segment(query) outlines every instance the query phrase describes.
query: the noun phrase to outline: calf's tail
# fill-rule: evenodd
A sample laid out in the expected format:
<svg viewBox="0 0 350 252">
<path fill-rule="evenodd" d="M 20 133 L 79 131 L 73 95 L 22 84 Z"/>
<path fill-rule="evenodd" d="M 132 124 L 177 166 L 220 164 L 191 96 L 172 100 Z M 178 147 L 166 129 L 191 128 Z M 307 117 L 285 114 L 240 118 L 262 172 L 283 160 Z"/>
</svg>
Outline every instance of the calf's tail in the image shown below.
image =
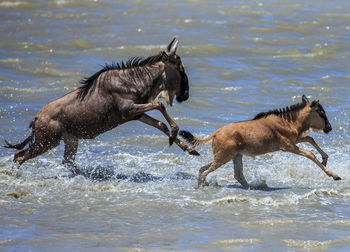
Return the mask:
<svg viewBox="0 0 350 252">
<path fill-rule="evenodd" d="M 34 140 L 35 130 L 35 123 L 36 119 L 33 119 L 30 124 L 29 127 L 30 129 L 31 127 L 31 131 L 27 137 L 24 141 L 18 144 L 10 144 L 6 139 L 5 141 L 6 145 L 2 147 L 8 148 L 11 148 L 19 150 L 22 150 L 29 142 L 30 146 L 32 144 Z"/>
<path fill-rule="evenodd" d="M 187 131 L 180 131 L 179 134 L 181 136 L 189 143 L 192 145 L 196 146 L 204 144 L 206 144 L 212 141 L 213 135 L 212 133 L 211 135 L 201 138 L 195 136 L 191 133 Z"/>
</svg>

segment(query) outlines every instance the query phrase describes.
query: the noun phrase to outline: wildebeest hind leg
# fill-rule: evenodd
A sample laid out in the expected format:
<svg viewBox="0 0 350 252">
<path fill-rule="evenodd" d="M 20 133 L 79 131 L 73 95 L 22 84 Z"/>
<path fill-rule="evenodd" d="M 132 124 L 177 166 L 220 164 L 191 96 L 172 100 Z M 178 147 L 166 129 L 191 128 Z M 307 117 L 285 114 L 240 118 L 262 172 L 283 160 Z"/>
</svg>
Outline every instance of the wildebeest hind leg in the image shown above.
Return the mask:
<svg viewBox="0 0 350 252">
<path fill-rule="evenodd" d="M 34 144 L 29 147 L 19 151 L 15 153 L 14 160 L 14 162 L 18 162 L 20 165 L 24 163 L 26 161 L 33 158 L 38 156 L 51 149 L 55 147 L 59 144 L 60 140 L 61 139 L 50 139 L 50 141 L 45 141 L 45 143 L 39 143 L 35 142 Z"/>
<path fill-rule="evenodd" d="M 23 149 L 16 152 L 14 156 L 14 162 L 18 162 L 20 165 L 27 160 L 31 158 L 31 157 L 30 153 L 29 148 L 30 147 Z"/>
<path fill-rule="evenodd" d="M 63 139 L 65 146 L 64 154 L 64 158 L 62 162 L 63 164 L 67 164 L 72 165 L 74 166 L 74 162 L 78 147 L 78 140 L 76 137 L 72 136 L 65 136 Z"/>
</svg>

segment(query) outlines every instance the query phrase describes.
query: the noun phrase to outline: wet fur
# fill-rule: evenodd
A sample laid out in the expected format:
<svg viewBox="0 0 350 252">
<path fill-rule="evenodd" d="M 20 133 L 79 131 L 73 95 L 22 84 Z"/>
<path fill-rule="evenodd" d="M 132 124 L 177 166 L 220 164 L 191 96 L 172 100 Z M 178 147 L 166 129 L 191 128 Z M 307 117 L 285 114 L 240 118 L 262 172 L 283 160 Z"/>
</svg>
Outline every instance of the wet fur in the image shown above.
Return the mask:
<svg viewBox="0 0 350 252">
<path fill-rule="evenodd" d="M 30 126 L 31 131 L 28 137 L 20 144 L 11 144 L 7 142 L 6 148 L 18 149 L 14 156 L 14 161 L 20 164 L 45 152 L 57 146 L 63 140 L 65 144 L 64 157 L 64 163 L 73 163 L 77 152 L 79 139 L 91 139 L 122 124 L 132 120 L 138 120 L 160 130 L 169 137 L 169 144 L 175 142 L 181 149 L 186 150 L 191 154 L 196 154 L 194 148 L 190 148 L 177 138 L 178 127 L 174 120 L 169 116 L 163 104 L 157 101 L 158 98 L 164 98 L 168 104 L 172 105 L 174 96 L 180 102 L 187 100 L 189 96 L 188 80 L 181 59 L 176 53 L 178 41 L 174 38 L 165 50 L 156 55 L 144 59 L 140 58 L 134 58 L 125 63 L 107 65 L 90 77 L 82 80 L 82 86 L 72 91 L 64 96 L 45 105 L 34 118 Z M 146 112 L 154 109 L 159 110 L 171 127 L 170 132 L 167 125 L 147 115 Z"/>
<path fill-rule="evenodd" d="M 214 158 L 210 163 L 199 169 L 198 187 L 204 184 L 207 175 L 229 161 L 233 159 L 234 169 L 234 177 L 244 188 L 250 187 L 243 174 L 242 155 L 255 156 L 280 150 L 304 156 L 310 159 L 315 163 L 329 176 L 333 177 L 334 181 L 341 178 L 326 167 L 328 156 L 317 144 L 312 137 L 307 135 L 310 130 L 322 130 L 327 133 L 331 130 L 331 126 L 323 108 L 318 101 L 309 102 L 307 98 L 303 96 L 302 103 L 292 106 L 288 109 L 276 110 L 260 113 L 252 120 L 245 121 L 228 124 L 220 128 L 207 137 L 199 138 L 187 131 L 180 131 L 180 135 L 184 138 L 191 144 L 195 146 L 212 142 L 212 147 Z M 318 161 L 312 152 L 299 148 L 296 143 L 307 142 L 313 145 L 322 156 L 322 163 Z"/>
</svg>

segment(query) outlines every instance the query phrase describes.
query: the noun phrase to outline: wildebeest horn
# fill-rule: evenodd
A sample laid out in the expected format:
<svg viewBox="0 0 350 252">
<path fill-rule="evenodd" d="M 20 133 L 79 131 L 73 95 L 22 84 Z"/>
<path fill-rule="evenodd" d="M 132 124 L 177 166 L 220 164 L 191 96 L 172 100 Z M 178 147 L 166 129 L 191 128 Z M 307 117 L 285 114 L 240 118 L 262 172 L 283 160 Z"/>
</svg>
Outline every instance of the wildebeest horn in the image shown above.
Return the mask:
<svg viewBox="0 0 350 252">
<path fill-rule="evenodd" d="M 166 51 L 165 51 L 168 56 L 175 54 L 177 49 L 178 43 L 178 41 L 175 37 L 169 44 L 166 49 Z"/>
<path fill-rule="evenodd" d="M 309 102 L 308 98 L 304 95 L 302 97 L 302 102 L 305 103 L 309 103 Z"/>
</svg>

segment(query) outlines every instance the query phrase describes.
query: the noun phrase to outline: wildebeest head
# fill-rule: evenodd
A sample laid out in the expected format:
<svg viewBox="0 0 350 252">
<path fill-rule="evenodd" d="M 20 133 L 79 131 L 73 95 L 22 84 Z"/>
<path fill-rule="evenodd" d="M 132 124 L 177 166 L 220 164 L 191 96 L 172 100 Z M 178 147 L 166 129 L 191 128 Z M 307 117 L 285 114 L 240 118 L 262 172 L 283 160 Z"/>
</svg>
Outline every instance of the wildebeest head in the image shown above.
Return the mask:
<svg viewBox="0 0 350 252">
<path fill-rule="evenodd" d="M 185 72 L 184 66 L 179 55 L 176 54 L 176 50 L 178 45 L 178 41 L 175 37 L 167 47 L 162 53 L 162 60 L 165 65 L 166 83 L 166 87 L 169 94 L 174 93 L 178 102 L 186 101 L 189 97 L 189 91 L 188 78 Z M 172 103 L 173 95 L 170 95 L 170 104 Z"/>
<path fill-rule="evenodd" d="M 328 119 L 325 111 L 322 106 L 319 102 L 319 100 L 315 101 L 313 101 L 310 106 L 310 124 L 311 128 L 317 131 L 322 130 L 326 133 L 329 133 L 332 129 L 332 127 Z M 309 103 L 309 100 L 303 94 L 302 101 L 305 103 Z"/>
</svg>

